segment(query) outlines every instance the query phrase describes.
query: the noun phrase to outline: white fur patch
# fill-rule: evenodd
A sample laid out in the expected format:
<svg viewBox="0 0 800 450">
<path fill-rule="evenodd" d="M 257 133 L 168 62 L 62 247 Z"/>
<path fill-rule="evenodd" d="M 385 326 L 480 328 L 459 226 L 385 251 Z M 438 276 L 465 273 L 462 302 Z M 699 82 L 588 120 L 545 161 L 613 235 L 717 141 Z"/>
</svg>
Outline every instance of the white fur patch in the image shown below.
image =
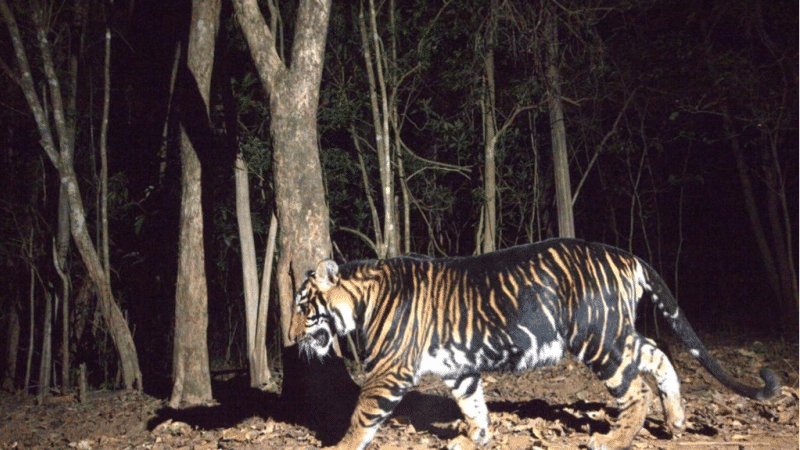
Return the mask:
<svg viewBox="0 0 800 450">
<path fill-rule="evenodd" d="M 523 355 L 515 367 L 515 371 L 520 372 L 538 367 L 544 365 L 552 365 L 558 362 L 563 357 L 564 351 L 564 342 L 560 335 L 557 340 L 546 342 L 541 345 L 537 342 L 537 337 L 526 328 L 522 326 L 517 327 L 527 334 L 531 342 L 530 347 L 524 351 Z"/>
<path fill-rule="evenodd" d="M 421 359 L 420 364 L 415 377 L 417 379 L 426 374 L 432 374 L 444 378 L 452 378 L 460 375 L 461 367 L 468 367 L 472 366 L 465 353 L 458 350 L 449 351 L 438 349 L 431 354 L 426 351 Z"/>
<path fill-rule="evenodd" d="M 344 335 L 356 329 L 355 319 L 353 310 L 349 304 L 343 304 L 336 307 L 336 313 L 332 315 L 334 318 L 337 334 Z"/>
</svg>

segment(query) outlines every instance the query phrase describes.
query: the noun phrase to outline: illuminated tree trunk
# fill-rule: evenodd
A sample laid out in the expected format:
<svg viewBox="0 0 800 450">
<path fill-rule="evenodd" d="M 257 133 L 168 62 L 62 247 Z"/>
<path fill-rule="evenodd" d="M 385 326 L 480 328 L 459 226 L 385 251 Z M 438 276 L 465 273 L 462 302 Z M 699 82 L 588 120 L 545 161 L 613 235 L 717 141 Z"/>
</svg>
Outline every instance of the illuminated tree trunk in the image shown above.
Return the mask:
<svg viewBox="0 0 800 450">
<path fill-rule="evenodd" d="M 280 298 L 283 344 L 289 346 L 288 331 L 291 315 L 294 290 L 305 278 L 305 272 L 315 267 L 317 263 L 331 255 L 328 208 L 325 201 L 316 127 L 316 115 L 323 60 L 323 54 L 331 0 L 320 2 L 302 1 L 298 8 L 296 37 L 293 43 L 291 68 L 286 66 L 276 51 L 273 31 L 268 28 L 255 0 L 236 0 L 234 4 L 238 21 L 246 38 L 265 90 L 269 94 L 271 115 L 270 128 L 273 139 L 273 172 L 277 205 L 280 255 L 276 273 Z"/>
<path fill-rule="evenodd" d="M 297 348 L 288 337 L 295 291 L 306 278 L 306 272 L 316 267 L 318 262 L 329 257 L 332 251 L 329 233 L 329 212 L 325 200 L 317 136 L 316 117 L 327 27 L 331 1 L 301 0 L 298 6 L 290 67 L 281 60 L 275 46 L 275 19 L 271 30 L 267 25 L 255 0 L 233 0 L 237 20 L 247 41 L 260 78 L 270 100 L 270 128 L 273 141 L 273 175 L 277 208 L 279 256 L 276 275 L 281 313 L 284 376 L 281 394 L 297 415 L 294 420 L 302 421 L 317 430 L 338 435 L 343 434 L 354 405 L 357 387 L 349 376 L 342 360 L 337 358 L 325 362 L 301 359 Z M 267 2 L 273 17 L 279 13 L 274 2 Z"/>
<path fill-rule="evenodd" d="M 547 68 L 546 72 L 548 97 L 548 105 L 551 127 L 551 137 L 554 161 L 554 175 L 556 191 L 556 202 L 558 215 L 559 237 L 574 237 L 575 233 L 572 206 L 572 200 L 567 149 L 566 135 L 561 94 L 559 63 L 560 59 L 557 26 L 557 18 L 551 4 L 545 12 L 545 26 L 547 50 Z"/>
<path fill-rule="evenodd" d="M 274 230 L 276 226 L 274 215 L 270 223 L 270 230 L 268 247 L 264 261 L 264 272 L 261 289 L 259 285 L 255 245 L 252 227 L 252 217 L 250 207 L 248 168 L 240 152 L 236 159 L 234 170 L 235 174 L 236 208 L 242 256 L 242 265 L 244 289 L 247 344 L 251 387 L 268 386 L 271 382 L 271 375 L 267 364 L 266 341 L 266 315 L 269 296 L 270 283 L 274 246 Z"/>
<path fill-rule="evenodd" d="M 178 264 L 175 305 L 175 323 L 173 357 L 173 389 L 169 406 L 201 404 L 212 400 L 207 343 L 208 311 L 207 285 L 205 272 L 201 178 L 202 168 L 194 145 L 186 131 L 186 124 L 181 124 L 182 198 L 181 203 Z M 196 82 L 197 90 L 205 106 L 203 117 L 208 118 L 211 75 L 214 57 L 214 49 L 221 5 L 221 0 L 194 0 L 193 5 L 187 52 L 187 65 Z M 190 95 L 195 92 L 189 89 Z"/>
<path fill-rule="evenodd" d="M 495 111 L 496 104 L 495 99 L 494 41 L 497 23 L 497 0 L 492 0 L 490 10 L 489 27 L 486 34 L 484 60 L 485 81 L 483 90 L 482 107 L 484 122 L 484 193 L 485 197 L 482 246 L 482 252 L 487 253 L 495 250 L 495 244 L 497 240 L 497 220 L 496 216 L 497 202 L 497 191 L 496 184 L 497 180 L 495 152 L 498 132 Z"/>
</svg>

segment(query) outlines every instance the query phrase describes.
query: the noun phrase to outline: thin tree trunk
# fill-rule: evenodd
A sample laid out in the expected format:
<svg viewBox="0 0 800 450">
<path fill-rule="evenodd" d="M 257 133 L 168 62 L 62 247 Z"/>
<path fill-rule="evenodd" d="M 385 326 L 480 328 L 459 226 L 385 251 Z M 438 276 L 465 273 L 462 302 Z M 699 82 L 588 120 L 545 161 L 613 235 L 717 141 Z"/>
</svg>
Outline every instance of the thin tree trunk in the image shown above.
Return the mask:
<svg viewBox="0 0 800 450">
<path fill-rule="evenodd" d="M 62 393 L 66 393 L 70 390 L 69 363 L 69 303 L 71 288 L 69 279 L 65 269 L 66 265 L 66 251 L 62 256 L 61 252 L 54 252 L 54 266 L 62 282 L 62 336 L 61 341 L 62 370 L 61 375 Z M 68 202 L 66 199 L 66 194 L 62 188 L 60 193 L 64 198 L 59 201 L 67 205 L 64 222 L 67 230 L 64 237 L 61 236 L 61 230 L 59 230 L 59 243 L 57 248 L 68 248 L 69 240 Z M 59 227 L 62 227 L 62 219 L 59 218 Z M 63 212 L 59 211 L 59 217 L 62 213 Z"/>
<path fill-rule="evenodd" d="M 24 382 L 24 391 L 28 393 L 30 386 L 30 380 L 35 336 L 34 332 L 35 328 L 35 267 L 31 260 L 30 269 L 29 302 L 29 323 L 28 350 L 27 354 L 25 375 Z M 30 233 L 29 247 L 28 254 L 32 256 L 33 250 L 33 228 L 31 228 Z"/>
<path fill-rule="evenodd" d="M 69 270 L 67 266 L 67 255 L 69 250 L 70 236 L 69 201 L 65 187 L 61 185 L 59 192 L 58 229 L 53 258 L 54 266 L 62 282 L 62 330 L 61 343 L 62 371 L 61 376 L 62 390 L 65 394 L 70 387 L 69 374 L 69 319 L 70 287 Z"/>
<path fill-rule="evenodd" d="M 157 186 L 160 189 L 163 185 L 163 180 L 166 173 L 167 161 L 167 148 L 169 144 L 169 128 L 170 116 L 172 108 L 173 98 L 180 60 L 181 50 L 181 45 L 179 41 L 176 46 L 170 78 L 169 91 L 166 112 L 164 119 L 164 124 L 162 128 L 161 143 L 158 154 L 158 158 L 160 159 Z"/>
<path fill-rule="evenodd" d="M 384 222 L 385 254 L 381 257 L 393 257 L 399 255 L 399 227 L 397 221 L 397 208 L 394 183 L 394 172 L 392 168 L 392 145 L 389 132 L 389 99 L 386 86 L 387 69 L 384 68 L 383 62 L 385 58 L 377 26 L 377 16 L 373 0 L 369 0 L 369 5 L 371 42 L 375 56 L 375 68 L 377 76 L 377 86 L 380 96 L 380 110 L 373 109 L 373 115 L 377 115 L 376 140 L 381 178 L 381 188 L 384 210 Z"/>
<path fill-rule="evenodd" d="M 554 160 L 554 169 L 556 192 L 556 202 L 558 214 L 559 237 L 575 237 L 575 232 L 571 197 L 571 189 L 567 150 L 566 136 L 561 95 L 559 67 L 559 45 L 557 29 L 557 17 L 551 7 L 547 9 L 546 15 L 547 67 L 546 72 L 549 110 L 551 127 L 551 136 Z"/>
<path fill-rule="evenodd" d="M 208 316 L 208 299 L 204 252 L 202 198 L 202 167 L 194 146 L 186 131 L 186 124 L 181 123 L 181 136 L 182 187 L 179 244 L 179 254 L 176 293 L 175 331 L 173 357 L 173 389 L 169 404 L 174 408 L 183 405 L 194 405 L 208 403 L 212 398 L 207 340 Z M 187 55 L 187 66 L 196 83 L 197 91 L 189 91 L 190 95 L 196 94 L 201 97 L 205 108 L 201 117 L 209 118 L 211 72 L 213 67 L 215 45 L 221 7 L 221 0 L 193 0 Z"/>
<path fill-rule="evenodd" d="M 45 291 L 45 307 L 42 334 L 42 349 L 40 355 L 39 377 L 38 388 L 38 402 L 43 404 L 45 397 L 49 394 L 50 382 L 51 354 L 52 330 L 52 296 L 49 291 Z"/>
<path fill-rule="evenodd" d="M 6 325 L 6 350 L 5 354 L 6 358 L 5 371 L 3 376 L 2 389 L 11 392 L 15 391 L 15 383 L 17 364 L 17 360 L 19 353 L 19 341 L 21 328 L 20 325 L 20 317 L 16 294 L 11 304 L 12 307 L 8 315 L 8 321 Z"/>
<path fill-rule="evenodd" d="M 739 140 L 733 128 L 732 121 L 729 115 L 725 113 L 723 119 L 724 129 L 725 133 L 729 140 L 736 164 L 737 171 L 742 187 L 745 202 L 745 206 L 766 271 L 769 283 L 775 296 L 780 296 L 781 291 L 780 282 L 772 253 L 770 250 L 765 231 L 760 218 L 757 204 L 745 161 L 743 153 L 739 145 Z M 783 315 L 786 311 L 781 310 L 780 314 Z"/>
<path fill-rule="evenodd" d="M 257 378 L 253 362 L 254 358 L 255 340 L 259 293 L 257 265 L 250 207 L 248 176 L 248 168 L 240 151 L 236 156 L 234 171 L 236 210 L 241 252 L 245 306 L 246 332 L 248 357 L 250 364 L 251 387 Z"/>
<path fill-rule="evenodd" d="M 497 230 L 496 205 L 497 201 L 496 180 L 496 168 L 495 153 L 497 138 L 497 126 L 495 112 L 494 36 L 496 32 L 497 14 L 497 0 L 492 0 L 490 12 L 490 23 L 485 43 L 486 49 L 484 56 L 484 65 L 485 79 L 482 106 L 484 122 L 484 136 L 485 146 L 484 151 L 485 163 L 484 185 L 485 205 L 484 209 L 485 217 L 483 229 L 482 252 L 487 253 L 495 250 L 495 245 L 497 238 Z"/>
<path fill-rule="evenodd" d="M 358 137 L 354 128 L 351 128 L 351 135 L 358 154 L 358 161 L 365 193 L 370 210 L 372 218 L 373 227 L 375 231 L 375 240 L 372 241 L 365 237 L 365 239 L 377 256 L 380 256 L 383 248 L 383 236 L 378 212 L 373 199 L 372 192 L 369 181 L 369 177 L 367 171 Z"/>
<path fill-rule="evenodd" d="M 100 157 L 101 161 L 100 180 L 100 205 L 101 237 L 100 241 L 101 253 L 101 262 L 105 270 L 106 278 L 110 279 L 109 233 L 108 228 L 108 170 L 107 137 L 110 101 L 110 62 L 111 34 L 109 29 L 106 28 L 105 43 L 104 85 L 103 90 L 104 94 L 100 136 Z"/>
<path fill-rule="evenodd" d="M 258 387 L 268 387 L 273 384 L 268 363 L 268 355 L 266 347 L 266 340 L 267 322 L 273 265 L 276 243 L 278 222 L 274 212 L 270 219 L 270 224 L 268 234 L 268 239 L 264 257 L 264 264 L 258 310 L 258 316 L 256 326 L 255 352 L 254 363 L 257 368 L 256 373 L 261 376 L 258 380 Z"/>
<path fill-rule="evenodd" d="M 785 232 L 782 225 L 780 210 L 779 183 L 778 179 L 779 175 L 773 164 L 768 163 L 764 165 L 765 181 L 768 187 L 767 194 L 767 216 L 770 228 L 770 233 L 772 237 L 772 247 L 778 273 L 780 292 L 779 302 L 782 303 L 781 310 L 783 312 L 781 316 L 784 330 L 791 333 L 796 334 L 797 322 L 797 315 L 791 313 L 797 310 L 797 299 L 794 284 L 794 273 L 791 267 L 790 258 L 790 252 L 786 247 L 786 241 Z"/>
<path fill-rule="evenodd" d="M 259 293 L 258 272 L 254 238 L 252 228 L 252 217 L 250 207 L 248 169 L 240 151 L 235 162 L 235 177 L 236 207 L 242 257 L 242 264 L 248 356 L 251 387 L 258 387 L 269 382 L 270 376 L 266 361 L 266 348 L 263 342 L 259 341 L 257 330 L 259 321 L 260 303 L 263 296 Z M 271 261 L 265 260 L 265 271 L 267 263 L 271 265 Z"/>
<path fill-rule="evenodd" d="M 369 28 L 364 16 L 363 1 L 359 13 L 359 27 L 369 85 L 370 99 L 381 183 L 381 197 L 384 210 L 382 240 L 375 242 L 379 250 L 377 257 L 381 258 L 395 256 L 399 253 L 398 227 L 396 222 L 393 175 L 391 160 L 391 144 L 389 136 L 389 121 L 385 79 L 382 61 L 383 55 L 377 32 L 377 22 L 374 7 L 374 2 L 369 0 Z M 373 67 L 373 53 L 375 54 Z"/>
<path fill-rule="evenodd" d="M 410 197 L 411 195 L 406 180 L 402 152 L 398 151 L 397 154 L 397 158 L 398 176 L 400 180 L 402 198 L 403 214 L 403 253 L 407 254 L 411 252 L 410 210 Z"/>
</svg>

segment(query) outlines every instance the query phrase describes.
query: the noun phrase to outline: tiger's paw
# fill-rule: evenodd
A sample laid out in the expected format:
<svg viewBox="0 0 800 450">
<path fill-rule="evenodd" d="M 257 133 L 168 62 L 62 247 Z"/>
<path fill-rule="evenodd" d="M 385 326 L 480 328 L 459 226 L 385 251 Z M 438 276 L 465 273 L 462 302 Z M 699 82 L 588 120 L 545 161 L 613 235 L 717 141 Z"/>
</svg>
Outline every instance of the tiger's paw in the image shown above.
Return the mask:
<svg viewBox="0 0 800 450">
<path fill-rule="evenodd" d="M 682 408 L 679 406 L 676 408 L 669 409 L 665 408 L 665 424 L 673 438 L 681 436 L 686 427 L 686 422 L 684 412 Z"/>
<path fill-rule="evenodd" d="M 681 421 L 682 422 L 677 422 L 667 421 L 666 424 L 668 430 L 673 438 L 677 438 L 681 436 L 685 430 L 686 427 L 685 422 Z"/>
<path fill-rule="evenodd" d="M 453 439 L 448 443 L 447 448 L 449 450 L 473 450 L 487 445 L 491 439 L 491 435 L 488 429 L 475 426 L 471 426 L 466 423 L 462 422 L 457 428 L 462 434 Z"/>
<path fill-rule="evenodd" d="M 619 435 L 620 433 L 611 432 L 606 434 L 599 434 L 597 433 L 593 435 L 588 444 L 588 448 L 592 450 L 622 450 L 628 448 L 631 442 L 628 438 Z"/>
<path fill-rule="evenodd" d="M 473 450 L 477 449 L 476 443 L 466 436 L 460 435 L 450 441 L 447 446 L 447 450 Z"/>
</svg>

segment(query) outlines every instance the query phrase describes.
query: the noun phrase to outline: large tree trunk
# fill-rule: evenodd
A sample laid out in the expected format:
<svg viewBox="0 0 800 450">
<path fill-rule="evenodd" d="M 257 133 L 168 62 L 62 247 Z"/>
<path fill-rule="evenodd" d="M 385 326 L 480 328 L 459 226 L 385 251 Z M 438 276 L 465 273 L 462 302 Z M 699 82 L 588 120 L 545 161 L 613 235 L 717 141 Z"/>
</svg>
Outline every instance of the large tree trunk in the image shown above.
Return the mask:
<svg viewBox="0 0 800 450">
<path fill-rule="evenodd" d="M 202 173 L 201 163 L 186 129 L 187 124 L 181 124 L 182 197 L 180 220 L 179 253 L 176 294 L 175 330 L 173 360 L 173 389 L 169 406 L 201 404 L 212 400 L 207 342 L 208 312 L 207 284 L 205 270 L 203 230 L 202 193 L 201 183 Z M 208 118 L 211 75 L 213 66 L 215 44 L 221 6 L 221 0 L 193 0 L 192 13 L 187 54 L 187 65 L 196 82 L 197 92 L 202 98 L 205 108 L 203 117 Z"/>
<path fill-rule="evenodd" d="M 575 237 L 575 232 L 571 197 L 571 190 L 563 107 L 561 96 L 559 62 L 560 58 L 557 28 L 557 18 L 552 5 L 547 5 L 545 21 L 547 52 L 547 68 L 546 72 L 548 97 L 548 105 L 551 127 L 551 137 L 554 161 L 554 175 L 556 191 L 556 202 L 558 215 L 559 237 Z"/>
<path fill-rule="evenodd" d="M 238 0 L 234 2 L 238 20 L 247 40 L 265 89 L 269 95 L 271 118 L 270 128 L 274 143 L 273 166 L 277 204 L 280 254 L 277 273 L 281 310 L 282 333 L 284 345 L 291 345 L 288 334 L 294 290 L 305 278 L 305 272 L 315 267 L 319 261 L 331 255 L 328 208 L 324 196 L 316 128 L 316 115 L 330 2 L 301 1 L 297 15 L 297 29 L 292 51 L 292 67 L 287 69 L 276 52 L 274 36 L 266 25 L 255 0 Z"/>
<path fill-rule="evenodd" d="M 280 254 L 277 269 L 277 277 L 284 349 L 283 357 L 284 377 L 282 396 L 289 401 L 298 418 L 325 433 L 334 442 L 347 428 L 347 418 L 354 404 L 354 387 L 341 360 L 337 359 L 323 364 L 315 359 L 309 361 L 299 360 L 296 346 L 292 346 L 288 336 L 295 290 L 305 279 L 307 270 L 313 269 L 320 260 L 330 257 L 329 212 L 325 201 L 316 129 L 316 117 L 326 35 L 331 1 L 301 0 L 298 6 L 290 68 L 282 62 L 276 50 L 274 34 L 267 26 L 255 0 L 235 0 L 234 5 L 238 22 L 246 39 L 263 85 L 270 98 L 271 130 L 273 141 L 273 171 L 277 209 Z"/>
</svg>

